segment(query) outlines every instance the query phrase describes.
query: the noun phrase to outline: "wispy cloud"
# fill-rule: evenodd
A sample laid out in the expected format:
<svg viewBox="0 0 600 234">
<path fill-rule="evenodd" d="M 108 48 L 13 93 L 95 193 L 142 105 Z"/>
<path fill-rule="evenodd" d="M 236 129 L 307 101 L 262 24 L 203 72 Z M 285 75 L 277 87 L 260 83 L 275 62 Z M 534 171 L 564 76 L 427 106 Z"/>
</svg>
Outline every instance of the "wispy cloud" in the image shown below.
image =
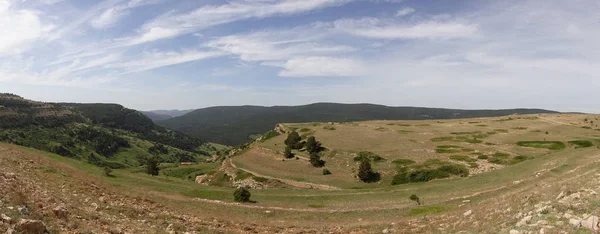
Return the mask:
<svg viewBox="0 0 600 234">
<path fill-rule="evenodd" d="M 338 20 L 332 23 L 332 27 L 336 30 L 357 36 L 370 38 L 383 39 L 419 39 L 430 38 L 434 39 L 439 38 L 443 39 L 462 38 L 474 37 L 478 30 L 477 24 L 468 24 L 450 21 L 442 21 L 430 20 L 422 22 L 412 23 L 390 20 L 383 20 L 376 18 L 363 18 L 361 19 L 346 19 Z"/>
<path fill-rule="evenodd" d="M 396 16 L 397 17 L 401 17 L 409 15 L 415 12 L 415 9 L 409 7 L 405 7 L 397 11 Z"/>
<path fill-rule="evenodd" d="M 53 29 L 54 25 L 43 23 L 39 16 L 38 12 L 26 9 L 15 9 L 9 0 L 0 0 L 0 25 L 2 25 L 2 31 L 0 34 L 0 57 L 8 55 L 20 54 L 25 48 L 32 46 L 34 41 L 41 39 L 46 34 Z"/>
<path fill-rule="evenodd" d="M 133 8 L 139 7 L 147 5 L 156 4 L 161 3 L 162 0 L 131 0 L 131 1 L 106 9 L 100 14 L 98 15 L 90 21 L 91 26 L 98 29 L 103 29 L 111 27 L 115 25 L 122 18 L 128 15 Z"/>
</svg>

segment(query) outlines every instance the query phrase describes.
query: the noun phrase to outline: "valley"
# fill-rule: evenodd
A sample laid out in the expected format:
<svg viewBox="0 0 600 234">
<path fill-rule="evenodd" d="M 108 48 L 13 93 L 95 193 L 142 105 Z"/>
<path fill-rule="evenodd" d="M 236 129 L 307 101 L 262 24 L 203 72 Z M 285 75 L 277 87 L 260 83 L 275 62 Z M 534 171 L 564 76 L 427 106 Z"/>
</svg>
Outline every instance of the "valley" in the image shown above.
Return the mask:
<svg viewBox="0 0 600 234">
<path fill-rule="evenodd" d="M 0 155 L 3 182 L 0 212 L 14 219 L 27 218 L 42 220 L 50 231 L 73 233 L 86 229 L 93 232 L 246 233 L 294 233 L 303 232 L 326 233 L 452 233 L 465 230 L 475 233 L 525 233 L 529 232 L 560 233 L 586 233 L 596 229 L 600 167 L 600 133 L 596 124 L 599 116 L 583 114 L 533 114 L 495 117 L 441 120 L 382 120 L 347 122 L 282 123 L 253 142 L 232 149 L 214 144 L 212 156 L 199 156 L 193 165 L 180 165 L 163 157 L 159 176 L 148 175 L 140 164 L 114 169 L 109 177 L 104 175 L 103 168 L 76 157 L 66 157 L 21 146 L 2 144 Z M 311 156 L 304 148 L 292 151 L 294 158 L 284 158 L 285 140 L 292 131 L 298 132 L 303 142 L 312 136 L 322 145 L 321 157 L 325 165 L 317 168 L 309 163 Z M 366 158 L 381 178 L 374 183 L 364 183 L 356 177 L 360 162 Z M 232 201 L 236 186 L 250 186 L 251 203 L 240 203 Z M 68 219 L 59 219 L 51 209 L 62 205 L 69 211 Z M 449 166 L 460 169 L 460 175 L 437 169 Z M 129 143 L 145 145 L 130 136 L 140 136 L 134 133 L 127 138 Z M 19 213 L 17 207 L 28 207 L 30 214 Z M 120 149 L 117 153 L 126 159 L 128 149 Z M 16 224 L 4 222 L 0 228 L 7 229 Z M 408 198 L 417 194 L 420 205 Z"/>
</svg>

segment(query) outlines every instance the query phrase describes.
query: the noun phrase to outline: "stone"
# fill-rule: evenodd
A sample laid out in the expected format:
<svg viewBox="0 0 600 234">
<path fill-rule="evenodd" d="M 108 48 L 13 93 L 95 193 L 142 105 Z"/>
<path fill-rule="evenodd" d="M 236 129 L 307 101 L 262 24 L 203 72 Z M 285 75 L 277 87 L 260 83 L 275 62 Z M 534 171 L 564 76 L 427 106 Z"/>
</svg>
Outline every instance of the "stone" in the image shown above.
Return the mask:
<svg viewBox="0 0 600 234">
<path fill-rule="evenodd" d="M 592 231 L 597 231 L 600 229 L 599 222 L 599 217 L 597 216 L 590 216 L 590 217 L 586 219 L 581 221 L 581 226 L 588 229 Z"/>
<path fill-rule="evenodd" d="M 520 231 L 516 230 L 513 229 L 512 231 L 511 229 L 509 233 L 512 234 L 520 234 Z"/>
<path fill-rule="evenodd" d="M 20 214 L 25 215 L 29 215 L 29 209 L 25 206 L 21 206 L 16 209 L 18 210 Z"/>
<path fill-rule="evenodd" d="M 12 219 L 8 216 L 5 214 L 1 214 L 0 216 L 0 220 L 5 223 L 11 223 L 12 221 Z"/>
<path fill-rule="evenodd" d="M 382 230 L 382 233 L 385 234 L 389 233 L 389 229 L 386 229 Z"/>
<path fill-rule="evenodd" d="M 15 230 L 11 228 L 10 228 L 3 234 L 17 234 L 16 230 Z"/>
<path fill-rule="evenodd" d="M 169 224 L 166 229 L 167 233 L 172 234 L 176 233 L 174 229 L 174 228 L 173 224 Z"/>
<path fill-rule="evenodd" d="M 15 226 L 14 229 L 19 233 L 38 234 L 42 234 L 46 232 L 46 227 L 44 223 L 42 221 L 38 220 L 21 219 Z"/>
<path fill-rule="evenodd" d="M 581 223 L 582 221 L 578 219 L 571 219 L 570 218 L 569 223 L 572 225 L 576 227 L 580 227 L 581 225 Z"/>
<path fill-rule="evenodd" d="M 545 230 L 546 229 L 542 228 L 539 230 L 539 234 L 545 234 Z"/>
<path fill-rule="evenodd" d="M 559 200 L 566 196 L 566 195 L 565 191 L 561 191 L 556 198 L 556 200 Z"/>
<path fill-rule="evenodd" d="M 463 216 L 465 216 L 466 217 L 471 215 L 472 214 L 472 210 L 469 210 L 465 212 L 464 211 Z"/>
<path fill-rule="evenodd" d="M 97 211 L 99 209 L 99 205 L 96 203 L 91 203 L 91 207 L 92 206 L 94 211 Z"/>
<path fill-rule="evenodd" d="M 533 217 L 531 216 L 526 216 L 523 218 L 518 222 L 517 222 L 516 226 L 519 227 L 526 225 L 527 223 L 531 221 Z"/>
<path fill-rule="evenodd" d="M 64 206 L 60 205 L 61 206 L 58 206 L 53 209 L 53 214 L 54 212 L 55 216 L 61 219 L 66 219 L 68 216 L 68 212 L 66 208 Z"/>
</svg>

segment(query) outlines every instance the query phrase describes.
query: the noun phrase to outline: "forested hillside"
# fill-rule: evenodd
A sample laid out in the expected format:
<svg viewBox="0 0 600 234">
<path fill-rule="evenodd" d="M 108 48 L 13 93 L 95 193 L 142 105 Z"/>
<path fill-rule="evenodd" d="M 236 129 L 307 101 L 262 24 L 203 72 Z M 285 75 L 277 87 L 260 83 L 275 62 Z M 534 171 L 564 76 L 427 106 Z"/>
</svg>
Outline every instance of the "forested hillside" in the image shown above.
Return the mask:
<svg viewBox="0 0 600 234">
<path fill-rule="evenodd" d="M 194 137 L 156 125 L 148 118 L 139 112 L 114 104 L 45 103 L 28 100 L 13 94 L 0 94 L 0 141 L 26 146 L 89 162 L 96 165 L 120 168 L 143 164 L 150 157 L 160 157 L 162 162 L 195 161 L 209 155 L 209 151 L 204 142 Z"/>
<path fill-rule="evenodd" d="M 513 114 L 558 113 L 553 111 L 538 109 L 475 110 L 466 110 L 412 107 L 393 107 L 369 104 L 352 104 L 319 103 L 301 106 L 277 106 L 273 107 L 247 106 L 215 107 L 199 109 L 182 116 L 157 122 L 168 128 L 180 131 L 213 142 L 230 145 L 238 145 L 248 141 L 251 135 L 261 134 L 272 129 L 277 123 L 304 122 L 339 122 L 373 120 L 412 120 L 447 119 L 503 116 Z"/>
</svg>

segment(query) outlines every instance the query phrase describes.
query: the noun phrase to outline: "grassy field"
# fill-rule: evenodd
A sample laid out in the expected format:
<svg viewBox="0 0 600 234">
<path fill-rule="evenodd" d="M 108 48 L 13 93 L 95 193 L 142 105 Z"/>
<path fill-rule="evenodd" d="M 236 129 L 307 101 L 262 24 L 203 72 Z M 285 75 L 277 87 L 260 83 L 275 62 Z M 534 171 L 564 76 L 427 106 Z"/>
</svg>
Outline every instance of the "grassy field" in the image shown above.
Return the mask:
<svg viewBox="0 0 600 234">
<path fill-rule="evenodd" d="M 600 172 L 598 141 L 600 135 L 595 126 L 583 120 L 597 118 L 592 115 L 563 115 L 512 116 L 508 117 L 437 121 L 372 121 L 329 125 L 325 123 L 285 124 L 287 128 L 297 128 L 301 135 L 314 136 L 327 148 L 323 157 L 332 175 L 322 175 L 322 168 L 314 168 L 307 161 L 308 155 L 304 152 L 296 152 L 298 159 L 282 159 L 285 135 L 276 136 L 256 144 L 240 155 L 232 158 L 232 163 L 237 167 L 271 177 L 333 186 L 341 189 L 331 190 L 282 188 L 252 190 L 252 199 L 257 203 L 245 204 L 232 203 L 233 188 L 198 185 L 185 177 L 191 173 L 213 171 L 218 165 L 202 165 L 164 169 L 163 173 L 177 176 L 171 177 L 163 175 L 153 177 L 130 169 L 114 170 L 114 177 L 103 177 L 101 169 L 79 161 L 44 153 L 55 162 L 67 164 L 129 193 L 141 194 L 179 211 L 207 218 L 217 217 L 235 221 L 280 227 L 334 228 L 341 227 L 379 233 L 384 228 L 394 228 L 408 232 L 435 232 L 441 222 L 450 222 L 461 217 L 466 208 L 482 213 L 494 213 L 486 209 L 506 210 L 511 209 L 517 210 L 522 201 L 533 202 L 554 198 L 563 186 L 573 186 L 584 182 L 579 177 Z M 472 171 L 470 177 L 455 177 L 420 183 L 391 185 L 391 181 L 399 166 L 424 164 L 432 158 L 464 165 Z M 381 182 L 365 184 L 354 177 L 358 163 L 353 160 L 361 150 L 371 152 L 385 158 L 372 166 L 383 176 Z M 444 230 L 459 230 L 467 227 L 476 233 L 509 228 L 505 223 L 513 220 L 513 214 L 490 220 L 478 216 L 477 221 L 488 226 L 467 226 L 476 224 L 462 222 Z M 425 204 L 419 207 L 407 197 L 416 193 Z M 419 227 L 413 225 L 433 216 L 439 217 L 428 221 L 430 226 Z M 545 142 L 563 142 L 565 147 L 543 147 Z M 500 165 L 489 161 L 494 158 L 506 163 Z M 468 163 L 478 163 L 478 168 L 472 168 Z M 463 207 L 464 200 L 469 200 L 469 207 Z M 449 153 L 435 149 L 456 150 Z M 526 156 L 526 160 L 520 160 L 519 156 Z"/>
</svg>

